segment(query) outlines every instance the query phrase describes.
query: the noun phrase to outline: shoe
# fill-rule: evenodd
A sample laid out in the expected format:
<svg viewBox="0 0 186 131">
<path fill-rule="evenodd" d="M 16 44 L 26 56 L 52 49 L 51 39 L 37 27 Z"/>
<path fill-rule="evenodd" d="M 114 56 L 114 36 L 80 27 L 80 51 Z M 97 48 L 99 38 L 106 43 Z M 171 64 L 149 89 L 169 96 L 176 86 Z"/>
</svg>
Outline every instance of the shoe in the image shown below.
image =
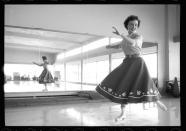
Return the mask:
<svg viewBox="0 0 186 131">
<path fill-rule="evenodd" d="M 48 89 L 44 89 L 42 90 L 43 92 L 48 91 Z"/>
<path fill-rule="evenodd" d="M 168 111 L 168 109 L 163 103 L 159 102 L 157 102 L 157 105 L 164 111 Z"/>
<path fill-rule="evenodd" d="M 126 117 L 125 115 L 121 116 L 120 116 L 116 118 L 115 117 L 115 122 L 124 120 Z"/>
</svg>

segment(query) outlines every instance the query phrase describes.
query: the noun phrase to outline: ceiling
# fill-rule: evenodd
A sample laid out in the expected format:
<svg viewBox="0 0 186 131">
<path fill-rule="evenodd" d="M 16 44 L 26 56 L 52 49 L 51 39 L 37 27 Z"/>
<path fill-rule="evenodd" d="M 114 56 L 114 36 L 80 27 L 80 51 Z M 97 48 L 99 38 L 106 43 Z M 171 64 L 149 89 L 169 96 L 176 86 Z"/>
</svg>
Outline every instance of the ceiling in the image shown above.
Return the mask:
<svg viewBox="0 0 186 131">
<path fill-rule="evenodd" d="M 53 53 L 57 53 L 72 49 L 97 40 L 106 37 L 115 37 L 112 33 L 112 25 L 120 25 L 123 30 L 123 19 L 125 18 L 123 12 L 130 14 L 129 12 L 131 8 L 136 6 L 116 5 L 104 5 L 94 4 L 90 5 L 86 4 L 82 5 L 74 5 L 70 4 L 64 5 L 56 4 L 37 4 L 23 5 L 16 4 L 18 5 L 5 5 L 5 48 L 14 48 L 28 50 L 38 50 Z"/>
<path fill-rule="evenodd" d="M 103 36 L 100 36 L 91 34 L 87 34 L 71 32 L 60 31 L 41 29 L 37 29 L 25 27 L 10 26 L 6 25 L 4 29 L 5 29 L 5 48 L 11 48 L 28 50 L 32 50 L 53 53 L 59 53 L 75 48 L 96 40 L 103 38 Z"/>
<path fill-rule="evenodd" d="M 109 21 L 104 18 L 110 19 L 110 17 L 107 11 L 111 6 L 99 6 L 101 5 L 94 6 L 90 5 L 88 6 L 82 5 L 84 6 L 70 5 L 5 5 L 5 49 L 10 48 L 28 50 L 36 50 L 44 52 L 56 53 L 60 53 L 67 50 L 70 50 L 83 45 L 103 38 L 108 36 L 102 28 L 105 28 L 105 21 Z M 111 33 L 111 26 L 109 26 L 110 30 Z M 112 8 L 112 10 L 117 8 Z"/>
<path fill-rule="evenodd" d="M 114 26 L 120 31 L 118 32 L 127 33 L 123 26 L 123 22 L 126 17 L 130 14 L 134 14 L 139 16 L 142 20 L 145 26 L 142 32 L 139 28 L 139 33 L 143 33 L 149 31 L 153 26 L 151 21 L 158 20 L 153 16 L 158 16 L 157 14 L 161 13 L 162 5 L 137 5 L 107 4 L 76 4 L 65 4 L 67 5 L 59 4 L 23 4 L 21 5 L 17 4 L 15 5 L 5 5 L 5 48 L 11 48 L 29 50 L 36 50 L 53 53 L 57 53 L 72 49 L 106 37 L 117 37 L 111 32 L 113 31 L 112 26 Z M 146 33 L 147 38 L 151 39 L 153 35 L 149 35 L 149 33 Z"/>
</svg>

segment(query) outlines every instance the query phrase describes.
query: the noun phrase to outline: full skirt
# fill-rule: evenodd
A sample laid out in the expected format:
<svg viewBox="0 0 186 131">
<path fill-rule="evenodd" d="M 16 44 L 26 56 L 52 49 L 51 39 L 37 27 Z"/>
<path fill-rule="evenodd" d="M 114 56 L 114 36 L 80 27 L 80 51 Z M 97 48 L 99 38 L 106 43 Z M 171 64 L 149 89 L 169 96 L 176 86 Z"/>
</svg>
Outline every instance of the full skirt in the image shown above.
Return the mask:
<svg viewBox="0 0 186 131">
<path fill-rule="evenodd" d="M 134 57 L 132 58 L 125 58 L 121 64 L 116 68 L 96 87 L 96 91 L 113 102 L 121 104 L 134 103 L 148 102 L 160 100 L 161 96 L 158 90 L 149 74 L 147 67 L 143 58 L 139 57 Z"/>
<path fill-rule="evenodd" d="M 39 83 L 42 84 L 50 83 L 54 83 L 54 80 L 51 73 L 49 73 L 51 72 L 46 69 L 44 69 L 39 77 Z"/>
</svg>

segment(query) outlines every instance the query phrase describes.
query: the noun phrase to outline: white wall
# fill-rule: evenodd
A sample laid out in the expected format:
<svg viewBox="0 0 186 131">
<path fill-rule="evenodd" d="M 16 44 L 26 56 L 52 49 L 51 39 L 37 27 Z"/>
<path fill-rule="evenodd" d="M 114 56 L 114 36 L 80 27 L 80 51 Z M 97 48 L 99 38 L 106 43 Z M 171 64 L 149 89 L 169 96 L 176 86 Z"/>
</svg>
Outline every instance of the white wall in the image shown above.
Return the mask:
<svg viewBox="0 0 186 131">
<path fill-rule="evenodd" d="M 177 5 L 169 5 L 168 8 L 168 13 L 169 11 L 168 18 L 169 18 L 168 21 L 169 21 L 168 26 L 168 37 L 169 49 L 168 47 L 169 55 L 169 80 L 173 80 L 175 76 L 176 77 L 179 79 L 180 79 L 180 44 L 182 43 L 178 42 L 173 42 L 173 37 L 176 36 L 180 36 L 180 7 L 179 5 L 175 6 Z"/>
</svg>

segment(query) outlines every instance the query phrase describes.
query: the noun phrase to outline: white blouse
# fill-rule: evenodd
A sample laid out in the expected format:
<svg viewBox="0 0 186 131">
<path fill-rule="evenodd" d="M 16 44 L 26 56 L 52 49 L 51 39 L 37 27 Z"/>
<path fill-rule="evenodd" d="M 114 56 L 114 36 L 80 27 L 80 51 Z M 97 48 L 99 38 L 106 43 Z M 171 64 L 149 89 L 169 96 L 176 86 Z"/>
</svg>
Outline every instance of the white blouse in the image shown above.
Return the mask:
<svg viewBox="0 0 186 131">
<path fill-rule="evenodd" d="M 136 34 L 131 34 L 126 37 L 128 37 L 132 39 L 133 41 L 130 42 L 125 40 L 124 38 L 121 42 L 121 47 L 125 55 L 140 54 L 141 54 L 141 50 L 143 41 L 143 37 L 141 35 L 134 33 Z"/>
</svg>

